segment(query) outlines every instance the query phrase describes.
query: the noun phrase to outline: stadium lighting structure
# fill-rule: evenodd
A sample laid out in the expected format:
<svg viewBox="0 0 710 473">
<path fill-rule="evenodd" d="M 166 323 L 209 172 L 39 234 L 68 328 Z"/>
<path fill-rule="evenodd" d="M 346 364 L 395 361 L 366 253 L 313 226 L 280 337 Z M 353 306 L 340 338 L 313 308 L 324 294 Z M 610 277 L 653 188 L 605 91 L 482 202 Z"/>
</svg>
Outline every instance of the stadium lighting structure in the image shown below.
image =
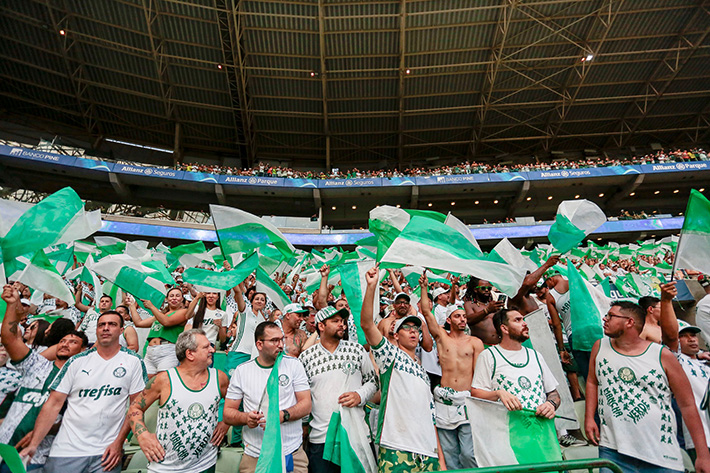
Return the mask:
<svg viewBox="0 0 710 473">
<path fill-rule="evenodd" d="M 222 65 L 220 63 L 219 65 L 218 63 L 217 68 L 221 70 L 222 69 Z"/>
<path fill-rule="evenodd" d="M 454 200 L 453 202 L 452 200 L 451 205 L 454 206 L 455 204 Z"/>
<path fill-rule="evenodd" d="M 580 196 L 581 195 L 575 195 L 575 199 L 578 199 Z"/>
<path fill-rule="evenodd" d="M 105 141 L 123 145 L 135 147 L 149 150 L 153 151 L 157 151 L 166 153 L 173 154 L 173 150 L 142 145 L 134 143 L 127 142 L 119 140 L 107 138 Z"/>
<path fill-rule="evenodd" d="M 701 188 L 700 187 L 699 192 L 704 192 L 705 190 L 705 188 Z"/>
<path fill-rule="evenodd" d="M 531 201 L 531 197 L 527 197 L 526 199 L 527 201 Z"/>
<path fill-rule="evenodd" d="M 658 190 L 654 192 L 654 195 L 658 195 L 660 192 L 660 190 Z"/>
<path fill-rule="evenodd" d="M 433 204 L 430 202 L 429 204 L 428 202 L 428 207 L 432 207 Z"/>
<path fill-rule="evenodd" d="M 553 196 L 548 196 L 548 200 L 552 200 L 553 198 Z"/>
<path fill-rule="evenodd" d="M 594 59 L 594 55 L 590 53 L 591 54 L 587 54 L 583 59 L 582 57 L 581 62 L 589 62 L 593 60 Z"/>
<path fill-rule="evenodd" d="M 401 206 L 402 205 L 398 204 L 397 203 L 396 208 L 401 208 Z"/>
<path fill-rule="evenodd" d="M 405 74 L 409 75 L 411 72 L 411 70 L 410 69 L 406 69 L 405 72 Z"/>
<path fill-rule="evenodd" d="M 352 207 L 353 210 L 356 210 L 357 208 L 356 204 L 355 206 L 354 204 Z"/>
<path fill-rule="evenodd" d="M 599 196 L 599 197 L 603 197 L 604 195 L 604 193 L 600 193 Z"/>
<path fill-rule="evenodd" d="M 635 197 L 635 192 L 633 192 L 628 195 L 633 197 L 634 195 Z"/>
<path fill-rule="evenodd" d="M 677 189 L 672 192 L 675 194 L 679 193 L 679 190 Z"/>
<path fill-rule="evenodd" d="M 59 32 L 60 35 L 64 36 L 66 35 L 66 31 L 64 29 L 60 29 Z"/>
<path fill-rule="evenodd" d="M 332 206 L 332 210 L 336 210 L 336 206 Z"/>
<path fill-rule="evenodd" d="M 495 201 L 492 203 L 497 204 L 500 202 L 498 200 L 493 200 Z"/>
</svg>

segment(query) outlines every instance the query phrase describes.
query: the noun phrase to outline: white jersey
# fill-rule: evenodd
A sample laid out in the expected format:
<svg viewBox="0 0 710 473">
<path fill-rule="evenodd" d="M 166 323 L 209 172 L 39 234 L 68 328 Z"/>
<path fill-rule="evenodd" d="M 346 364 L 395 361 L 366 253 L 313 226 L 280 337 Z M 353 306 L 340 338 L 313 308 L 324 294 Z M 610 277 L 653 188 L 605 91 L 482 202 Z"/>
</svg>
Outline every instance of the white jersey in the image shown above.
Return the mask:
<svg viewBox="0 0 710 473">
<path fill-rule="evenodd" d="M 559 384 L 542 357 L 536 351 L 523 346 L 520 350 L 507 350 L 497 346 L 490 346 L 479 355 L 474 372 L 472 387 L 489 391 L 494 391 L 502 389 L 516 396 L 524 408 L 534 410 L 546 401 L 547 394 L 555 390 Z"/>
<path fill-rule="evenodd" d="M 383 337 L 381 342 L 372 348 L 374 357 L 380 369 L 382 395 L 379 413 L 378 431 L 376 443 L 393 450 L 398 450 L 431 457 L 437 457 L 437 440 L 435 428 L 435 411 L 429 378 L 421 365 L 406 353 Z"/>
<path fill-rule="evenodd" d="M 214 345 L 216 345 L 219 332 L 220 326 L 215 323 L 219 319 L 223 324 L 226 315 L 224 311 L 217 309 L 214 310 L 206 308 L 204 316 L 203 323 L 201 327 L 205 332 L 207 339 Z"/>
<path fill-rule="evenodd" d="M 218 422 L 218 414 L 220 399 L 219 377 L 216 369 L 209 367 L 207 384 L 201 390 L 192 390 L 183 383 L 177 368 L 167 369 L 171 390 L 168 400 L 159 407 L 156 435 L 165 452 L 164 460 L 148 464 L 148 471 L 158 473 L 180 472 L 185 473 L 200 473 L 214 466 L 217 460 L 217 447 L 212 444 L 211 439 Z"/>
<path fill-rule="evenodd" d="M 708 427 L 709 420 L 707 415 L 701 407 L 702 401 L 708 388 L 708 384 L 710 381 L 710 366 L 704 361 L 693 358 L 678 352 L 676 356 L 684 371 L 690 383 L 694 398 L 696 407 L 699 413 L 706 439 L 706 443 L 710 444 L 710 431 Z M 685 448 L 690 449 L 695 447 L 684 419 L 682 426 L 685 443 Z"/>
<path fill-rule="evenodd" d="M 254 336 L 255 330 L 258 324 L 266 320 L 262 314 L 256 316 L 250 307 L 246 307 L 244 312 L 238 313 L 236 322 L 237 328 L 235 340 L 230 348 L 230 351 L 247 354 L 253 357 L 257 355 L 256 350 Z"/>
<path fill-rule="evenodd" d="M 50 457 L 78 457 L 102 455 L 106 448 L 117 438 L 125 417 L 129 396 L 138 393 L 144 389 L 147 378 L 145 366 L 137 354 L 122 347 L 111 359 L 105 360 L 92 348 L 69 359 L 55 379 L 50 389 L 67 394 L 66 409 L 61 427 L 50 452 Z"/>
<path fill-rule="evenodd" d="M 696 305 L 696 324 L 701 330 L 701 334 L 707 345 L 710 345 L 710 294 L 706 294 Z"/>
<path fill-rule="evenodd" d="M 572 334 L 571 317 L 571 313 L 570 290 L 564 293 L 560 293 L 552 288 L 549 292 L 555 300 L 555 306 L 562 324 L 563 329 L 568 338 Z"/>
<path fill-rule="evenodd" d="M 90 345 L 97 341 L 97 324 L 100 313 L 92 306 L 86 313 L 79 327 L 79 330 L 84 331 L 87 336 Z"/>
<path fill-rule="evenodd" d="M 680 449 L 676 441 L 676 420 L 671 404 L 671 392 L 666 373 L 661 362 L 662 345 L 651 342 L 643 354 L 632 356 L 627 356 L 619 353 L 612 347 L 610 339 L 602 337 L 596 358 L 595 369 L 599 387 L 598 400 L 598 409 L 601 421 L 601 434 L 600 445 L 655 465 L 675 470 L 683 470 L 683 463 Z"/>
<path fill-rule="evenodd" d="M 226 398 L 236 400 L 242 400 L 244 412 L 257 411 L 268 412 L 268 399 L 265 394 L 268 377 L 271 373 L 272 367 L 263 367 L 254 359 L 238 366 L 232 375 Z M 279 368 L 279 404 L 281 410 L 294 406 L 297 402 L 295 392 L 309 391 L 310 387 L 303 365 L 295 358 L 288 356 L 283 356 Z M 281 429 L 283 454 L 288 455 L 297 450 L 302 444 L 302 421 L 298 419 L 281 424 Z M 259 426 L 253 429 L 243 426 L 244 453 L 253 457 L 258 457 L 261 450 L 264 432 L 263 428 Z"/>
<path fill-rule="evenodd" d="M 348 392 L 357 392 L 361 400 L 359 405 L 360 417 L 364 419 L 364 413 L 362 408 L 378 389 L 377 376 L 369 356 L 363 347 L 356 342 L 345 340 L 341 340 L 333 353 L 329 352 L 320 343 L 309 348 L 300 355 L 299 359 L 303 365 L 310 384 L 312 403 L 312 419 L 310 423 L 311 429 L 308 440 L 316 445 L 325 443 L 328 426 L 333 413 L 338 411 L 339 407 L 338 399 L 341 394 Z"/>
</svg>

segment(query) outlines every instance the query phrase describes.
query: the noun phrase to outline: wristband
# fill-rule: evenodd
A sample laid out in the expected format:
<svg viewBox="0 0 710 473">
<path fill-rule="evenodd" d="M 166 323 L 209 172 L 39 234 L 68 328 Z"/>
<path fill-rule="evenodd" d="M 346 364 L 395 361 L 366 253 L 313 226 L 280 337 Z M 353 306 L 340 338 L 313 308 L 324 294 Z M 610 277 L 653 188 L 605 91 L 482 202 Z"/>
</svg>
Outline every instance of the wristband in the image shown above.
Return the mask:
<svg viewBox="0 0 710 473">
<path fill-rule="evenodd" d="M 545 402 L 548 402 L 552 404 L 555 410 L 559 409 L 558 408 L 558 406 L 553 400 L 549 399 Z"/>
</svg>

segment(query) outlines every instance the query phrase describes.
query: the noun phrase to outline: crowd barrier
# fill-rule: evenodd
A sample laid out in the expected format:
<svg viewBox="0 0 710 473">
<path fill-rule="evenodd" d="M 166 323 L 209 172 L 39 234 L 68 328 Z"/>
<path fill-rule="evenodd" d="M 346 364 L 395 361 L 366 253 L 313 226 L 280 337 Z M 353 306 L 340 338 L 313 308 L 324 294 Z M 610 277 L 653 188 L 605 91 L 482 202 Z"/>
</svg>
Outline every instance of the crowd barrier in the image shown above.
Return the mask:
<svg viewBox="0 0 710 473">
<path fill-rule="evenodd" d="M 696 161 L 574 169 L 502 173 L 461 174 L 453 175 L 380 178 L 340 179 L 294 179 L 288 178 L 210 174 L 97 160 L 56 154 L 25 148 L 0 145 L 0 157 L 29 160 L 103 172 L 196 182 L 241 186 L 332 189 L 339 188 L 447 185 L 519 181 L 534 181 L 556 179 L 591 178 L 615 176 L 675 172 L 687 172 L 710 171 L 710 161 Z"/>
</svg>

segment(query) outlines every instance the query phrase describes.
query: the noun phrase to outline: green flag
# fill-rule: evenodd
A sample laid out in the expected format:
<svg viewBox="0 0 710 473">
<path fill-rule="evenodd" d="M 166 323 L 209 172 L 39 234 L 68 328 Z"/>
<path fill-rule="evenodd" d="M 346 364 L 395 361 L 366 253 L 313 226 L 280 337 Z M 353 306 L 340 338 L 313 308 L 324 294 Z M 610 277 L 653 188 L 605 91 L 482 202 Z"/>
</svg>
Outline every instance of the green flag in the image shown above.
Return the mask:
<svg viewBox="0 0 710 473">
<path fill-rule="evenodd" d="M 578 246 L 586 236 L 590 234 L 594 231 L 606 221 L 606 217 L 602 210 L 595 204 L 587 199 L 578 200 L 564 201 L 559 205 L 556 217 L 555 222 L 551 227 L 548 235 L 548 239 L 559 252 L 565 253 Z"/>
<path fill-rule="evenodd" d="M 187 283 L 191 283 L 197 286 L 201 286 L 218 290 L 228 291 L 241 283 L 252 273 L 257 269 L 259 256 L 254 252 L 251 256 L 244 260 L 232 270 L 228 271 L 219 272 L 198 268 L 189 268 L 183 272 L 183 281 Z"/>
<path fill-rule="evenodd" d="M 701 193 L 693 189 L 690 194 L 686 209 L 684 221 L 678 246 L 673 269 L 693 269 L 710 275 L 710 201 Z"/>
<path fill-rule="evenodd" d="M 265 396 L 265 400 L 268 404 L 266 416 L 266 424 L 264 434 L 262 441 L 262 448 L 255 469 L 255 473 L 285 473 L 285 458 L 283 452 L 281 433 L 280 414 L 281 409 L 279 395 L 280 386 L 279 379 L 279 366 L 283 356 L 283 352 L 278 355 L 267 381 Z"/>
<path fill-rule="evenodd" d="M 602 317 L 608 312 L 609 302 L 607 298 L 589 283 L 583 279 L 572 263 L 568 261 L 567 267 L 570 297 L 570 315 L 571 321 L 573 350 L 591 351 L 593 344 L 603 336 Z"/>
</svg>

